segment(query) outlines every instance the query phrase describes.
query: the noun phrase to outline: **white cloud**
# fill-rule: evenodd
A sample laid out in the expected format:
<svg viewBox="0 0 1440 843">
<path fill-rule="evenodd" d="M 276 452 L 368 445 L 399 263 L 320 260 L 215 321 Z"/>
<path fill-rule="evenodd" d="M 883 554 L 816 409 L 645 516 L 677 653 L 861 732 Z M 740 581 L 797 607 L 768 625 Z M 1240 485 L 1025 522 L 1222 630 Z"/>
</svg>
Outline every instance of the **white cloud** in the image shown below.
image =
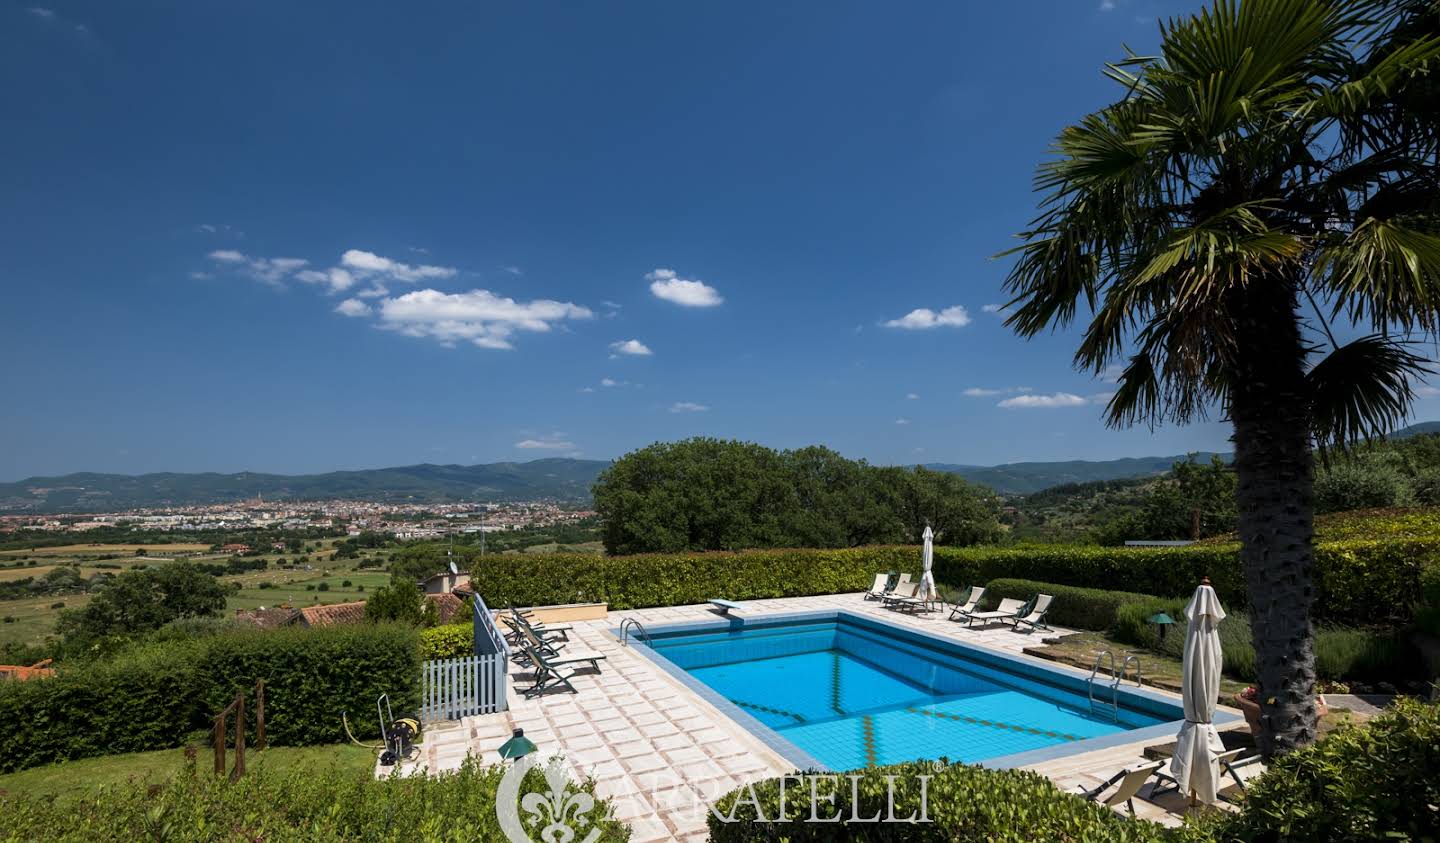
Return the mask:
<svg viewBox="0 0 1440 843">
<path fill-rule="evenodd" d="M 327 286 L 332 293 L 345 291 L 354 285 L 355 281 L 354 276 L 348 271 L 339 267 L 333 267 L 327 270 L 306 270 L 296 273 L 296 279 L 306 283 Z"/>
<path fill-rule="evenodd" d="M 213 261 L 234 267 L 243 274 L 263 283 L 279 286 L 285 278 L 310 263 L 305 259 L 280 257 L 276 258 L 251 257 L 235 250 L 223 249 L 210 252 L 208 256 Z"/>
<path fill-rule="evenodd" d="M 1099 7 L 1099 11 L 1106 12 L 1112 11 L 1116 8 L 1116 4 L 1115 0 L 1101 0 Z"/>
<path fill-rule="evenodd" d="M 574 450 L 577 446 L 572 442 L 561 439 L 526 439 L 515 443 L 514 447 L 518 449 L 533 450 Z"/>
<path fill-rule="evenodd" d="M 984 313 L 1003 316 L 1009 314 L 1010 310 L 1007 306 L 1000 304 L 984 304 L 981 309 Z"/>
<path fill-rule="evenodd" d="M 636 339 L 613 342 L 609 347 L 614 354 L 619 355 L 648 356 L 653 354 L 652 350 L 643 343 Z"/>
<path fill-rule="evenodd" d="M 520 276 L 524 274 L 520 267 L 513 265 L 506 265 L 499 268 L 506 273 L 516 276 Z"/>
<path fill-rule="evenodd" d="M 1112 365 L 1103 370 L 1097 377 L 1100 381 L 1111 384 L 1118 383 L 1126 367 L 1119 365 Z"/>
<path fill-rule="evenodd" d="M 579 392 L 584 393 L 592 393 L 595 391 L 594 387 L 586 386 L 579 389 Z"/>
<path fill-rule="evenodd" d="M 396 281 L 410 283 L 427 280 L 447 279 L 455 277 L 458 271 L 454 268 L 430 265 L 414 266 L 393 260 L 368 251 L 357 249 L 349 249 L 341 255 L 341 265 L 347 269 L 362 277 L 379 276 Z"/>
<path fill-rule="evenodd" d="M 710 409 L 707 405 L 686 401 L 674 403 L 668 410 L 672 413 L 685 413 L 704 412 Z"/>
<path fill-rule="evenodd" d="M 1427 398 L 1440 397 L 1440 387 L 1425 385 L 1420 385 L 1413 390 L 1418 397 Z"/>
<path fill-rule="evenodd" d="M 621 304 L 608 300 L 602 300 L 601 304 L 605 307 L 614 310 L 619 310 L 623 307 Z"/>
<path fill-rule="evenodd" d="M 914 330 L 921 330 L 942 327 L 962 327 L 970 323 L 971 319 L 967 311 L 963 306 L 955 305 L 937 312 L 926 308 L 919 308 L 911 311 L 904 316 L 881 323 L 886 327 Z"/>
<path fill-rule="evenodd" d="M 897 418 L 894 423 L 901 426 L 908 425 L 910 424 L 910 420 L 903 418 Z"/>
<path fill-rule="evenodd" d="M 465 341 L 484 348 L 511 349 L 510 339 L 516 331 L 547 332 L 560 321 L 592 318 L 593 313 L 586 308 L 572 303 L 549 300 L 522 302 L 481 289 L 460 293 L 448 293 L 426 288 L 379 301 L 378 308 L 381 327 L 415 337 L 430 337 L 448 346 Z"/>
<path fill-rule="evenodd" d="M 968 397 L 991 397 L 1000 395 L 1019 394 L 1028 393 L 1033 391 L 1032 387 L 1018 386 L 995 388 L 986 388 L 974 387 L 963 390 L 962 394 Z"/>
<path fill-rule="evenodd" d="M 375 283 L 370 287 L 357 292 L 355 295 L 360 298 L 377 298 L 385 296 L 389 294 L 389 290 L 383 284 Z"/>
<path fill-rule="evenodd" d="M 357 298 L 350 298 L 343 301 L 335 307 L 335 311 L 343 315 L 351 317 L 357 317 L 369 315 L 372 311 L 370 306 Z"/>
<path fill-rule="evenodd" d="M 906 398 L 908 400 L 918 400 L 920 397 L 920 395 L 912 392 L 913 393 L 907 393 Z"/>
<path fill-rule="evenodd" d="M 57 16 L 56 12 L 48 8 L 36 7 L 32 7 L 27 10 L 34 16 L 49 20 L 54 20 Z"/>
<path fill-rule="evenodd" d="M 212 273 L 201 271 L 193 271 L 189 273 L 189 278 L 196 280 L 207 280 L 213 277 Z"/>
<path fill-rule="evenodd" d="M 687 307 L 711 307 L 720 305 L 723 301 L 717 290 L 701 281 L 679 278 L 672 269 L 658 268 L 646 274 L 645 278 L 651 281 L 650 291 L 658 298 Z"/>
<path fill-rule="evenodd" d="M 1069 393 L 1058 392 L 1053 394 L 1020 395 L 1000 401 L 997 406 L 1008 409 L 1023 408 L 1055 408 L 1084 406 L 1090 403 L 1090 399 Z"/>
</svg>

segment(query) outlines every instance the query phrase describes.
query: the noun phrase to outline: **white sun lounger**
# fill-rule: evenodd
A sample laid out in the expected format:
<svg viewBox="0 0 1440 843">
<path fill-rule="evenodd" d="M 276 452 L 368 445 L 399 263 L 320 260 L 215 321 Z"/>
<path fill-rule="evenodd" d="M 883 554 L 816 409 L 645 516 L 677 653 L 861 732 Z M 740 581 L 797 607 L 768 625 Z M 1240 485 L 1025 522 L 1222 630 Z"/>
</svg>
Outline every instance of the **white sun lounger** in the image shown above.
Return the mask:
<svg viewBox="0 0 1440 843">
<path fill-rule="evenodd" d="M 977 619 L 983 623 L 988 623 L 992 621 L 1001 621 L 1017 617 L 1025 605 L 1025 601 L 1009 598 L 1003 598 L 996 610 L 981 612 L 971 612 L 965 616 L 971 627 Z"/>
<path fill-rule="evenodd" d="M 950 620 L 958 620 L 969 615 L 977 610 L 978 606 L 984 595 L 985 591 L 985 587 L 973 587 L 970 592 L 969 597 L 963 605 L 959 604 L 953 606 L 950 615 Z"/>
</svg>

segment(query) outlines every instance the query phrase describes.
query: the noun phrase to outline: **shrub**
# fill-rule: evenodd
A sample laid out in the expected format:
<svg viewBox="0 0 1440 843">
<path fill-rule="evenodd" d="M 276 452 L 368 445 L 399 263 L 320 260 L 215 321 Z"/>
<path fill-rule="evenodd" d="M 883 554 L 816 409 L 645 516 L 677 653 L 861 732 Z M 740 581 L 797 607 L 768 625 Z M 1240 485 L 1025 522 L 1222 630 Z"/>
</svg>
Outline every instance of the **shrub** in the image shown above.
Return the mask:
<svg viewBox="0 0 1440 843">
<path fill-rule="evenodd" d="M 330 589 L 330 585 L 326 582 L 322 582 L 316 587 L 318 591 L 323 592 L 328 592 Z"/>
<path fill-rule="evenodd" d="M 769 779 L 753 787 L 765 821 L 758 821 L 748 787 L 731 792 L 717 801 L 716 812 L 737 822 L 725 822 L 712 814 L 708 820 L 712 843 L 743 843 L 747 841 L 831 841 L 858 838 L 916 841 L 947 841 L 966 840 L 1011 841 L 1057 840 L 1154 841 L 1164 839 L 1165 829 L 1150 822 L 1126 818 L 1109 809 L 1057 789 L 1048 779 L 1030 771 L 994 770 L 957 764 L 938 770 L 926 761 L 862 770 L 845 775 L 857 776 L 855 788 L 845 776 L 816 780 L 818 816 L 869 817 L 888 811 L 889 787 L 886 776 L 894 776 L 894 817 L 918 815 L 920 807 L 920 775 L 932 776 L 926 787 L 926 815 L 934 822 L 899 825 L 886 823 L 856 826 L 802 821 L 811 815 L 811 779 L 799 784 L 790 779 L 784 801 L 785 823 L 773 822 L 781 817 L 781 780 Z M 859 796 L 858 806 L 851 801 L 855 790 Z"/>
<path fill-rule="evenodd" d="M 1324 680 L 1394 681 L 1412 675 L 1414 663 L 1406 658 L 1400 642 L 1393 633 L 1331 626 L 1319 626 L 1316 631 L 1314 645 L 1317 675 Z M 1184 607 L 1188 601 L 1182 599 L 1156 600 L 1121 606 L 1112 634 L 1121 641 L 1158 650 L 1176 659 L 1182 658 L 1185 632 Z M 1256 660 L 1249 619 L 1237 608 L 1229 612 L 1219 626 L 1225 674 L 1240 681 L 1253 682 L 1256 678 Z M 1157 647 L 1155 631 L 1147 619 L 1157 612 L 1165 612 L 1177 621 L 1167 636 Z"/>
<path fill-rule="evenodd" d="M 106 661 L 64 663 L 53 679 L 0 683 L 0 722 L 25 723 L 25 728 L 0 730 L 0 772 L 75 758 L 178 746 L 191 730 L 208 728 L 212 717 L 242 691 L 249 693 L 257 679 L 265 678 L 267 738 L 279 745 L 305 745 L 345 740 L 341 711 L 370 711 L 380 693 L 390 693 L 397 712 L 414 708 L 419 702 L 419 644 L 414 630 L 390 625 L 356 627 L 290 628 L 268 632 L 249 630 L 198 638 L 182 629 L 173 637 L 157 632 L 162 641 L 133 647 Z M 369 735 L 379 728 L 369 718 L 355 718 L 352 727 Z"/>
<path fill-rule="evenodd" d="M 342 581 L 342 587 L 346 588 L 350 588 L 352 585 L 352 581 L 347 579 Z"/>
<path fill-rule="evenodd" d="M 425 660 L 447 659 L 474 655 L 473 626 L 468 622 L 464 624 L 451 624 L 424 629 L 419 634 L 421 658 Z"/>
<path fill-rule="evenodd" d="M 982 604 L 987 610 L 1004 598 L 1029 599 L 1042 592 L 1055 597 L 1048 615 L 1049 622 L 1063 626 L 1089 630 L 1109 630 L 1115 623 L 1117 610 L 1124 605 L 1132 603 L 1148 603 L 1156 600 L 1152 595 L 1078 587 L 1020 579 L 997 579 L 988 583 Z"/>
<path fill-rule="evenodd" d="M 1235 841 L 1316 841 L 1435 840 L 1440 834 L 1440 775 L 1440 707 L 1402 698 L 1395 706 L 1362 726 L 1344 725 L 1313 745 L 1273 760 L 1268 771 L 1248 785 L 1245 811 L 1187 831 L 1195 838 Z"/>
<path fill-rule="evenodd" d="M 371 775 L 316 765 L 275 772 L 261 766 L 234 783 L 189 766 L 163 785 L 141 780 L 100 788 L 62 802 L 19 795 L 0 804 L 7 840 L 50 840 L 80 843 L 96 840 L 167 840 L 185 843 L 219 840 L 264 840 L 273 843 L 432 840 L 505 840 L 494 805 L 504 767 L 483 767 L 469 759 L 458 771 L 376 780 Z M 578 839 L 595 828 L 600 830 L 599 843 L 622 843 L 630 838 L 626 826 L 610 817 L 609 803 L 595 797 L 595 807 L 586 815 L 592 824 L 573 823 Z M 531 770 L 522 784 L 521 794 L 547 792 L 541 771 Z"/>
<path fill-rule="evenodd" d="M 719 594 L 738 600 L 811 595 L 864 590 L 877 572 L 891 570 L 919 571 L 919 552 L 915 546 L 869 546 L 839 549 L 786 549 L 600 557 L 572 554 L 487 557 L 483 566 L 473 565 L 475 585 L 491 607 L 605 601 L 618 610 L 703 602 Z M 935 548 L 935 576 L 939 582 L 962 587 L 1009 577 L 1103 590 L 1121 582 L 1136 592 L 1159 595 L 1189 594 L 1203 577 L 1209 576 L 1226 606 L 1246 606 L 1245 587 L 1236 544 L 1207 544 L 1176 548 L 1139 548 L 1049 545 L 1006 547 Z M 1418 590 L 1420 573 L 1430 564 L 1440 564 L 1440 537 L 1320 543 L 1316 550 L 1316 617 L 1335 623 L 1354 625 L 1408 619 Z M 445 545 L 423 544 L 404 548 L 399 558 L 422 556 L 445 557 Z M 474 556 L 475 548 L 455 547 L 455 555 Z"/>
</svg>

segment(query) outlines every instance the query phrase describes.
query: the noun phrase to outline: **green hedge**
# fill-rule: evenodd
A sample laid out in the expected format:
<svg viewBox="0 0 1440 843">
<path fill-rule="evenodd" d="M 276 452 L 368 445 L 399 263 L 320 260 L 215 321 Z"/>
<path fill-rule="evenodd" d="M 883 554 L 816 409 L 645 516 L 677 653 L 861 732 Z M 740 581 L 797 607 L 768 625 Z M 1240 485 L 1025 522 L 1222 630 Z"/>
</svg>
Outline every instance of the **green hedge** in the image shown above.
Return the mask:
<svg viewBox="0 0 1440 843">
<path fill-rule="evenodd" d="M 1105 631 L 1114 627 L 1117 612 L 1122 606 L 1141 603 L 1149 604 L 1157 598 L 1152 595 L 1120 591 L 1111 591 L 1021 579 L 998 579 L 988 582 L 982 604 L 983 608 L 993 608 L 1003 597 L 1028 600 L 1040 593 L 1051 594 L 1055 599 L 1048 612 L 1048 622 L 1062 626 L 1086 630 Z"/>
<path fill-rule="evenodd" d="M 1314 644 L 1317 674 L 1321 679 L 1338 681 L 1395 682 L 1415 675 L 1420 661 L 1413 658 L 1401 638 L 1392 632 L 1322 625 L 1316 629 Z M 1118 610 L 1112 635 L 1122 642 L 1157 649 L 1155 631 L 1148 618 L 1158 612 L 1166 612 L 1177 622 L 1158 649 L 1176 659 L 1182 658 L 1184 639 L 1184 610 L 1187 600 L 1153 598 L 1148 601 L 1128 604 Z M 1220 634 L 1225 673 L 1238 681 L 1254 682 L 1256 678 L 1256 657 L 1248 618 L 1243 611 L 1231 610 L 1217 629 Z"/>
<path fill-rule="evenodd" d="M 859 806 L 853 804 L 851 779 L 842 776 L 815 780 L 819 816 L 886 816 L 889 796 L 888 776 L 894 776 L 894 816 L 916 816 L 920 809 L 920 775 L 932 776 L 926 787 L 926 814 L 934 822 L 907 824 L 878 823 L 868 825 L 806 822 L 811 813 L 811 779 L 797 784 L 792 777 L 785 791 L 785 822 L 780 822 L 780 780 L 770 779 L 754 786 L 764 821 L 758 821 L 749 790 L 744 787 L 719 799 L 715 811 L 725 818 L 734 817 L 737 822 L 726 822 L 712 814 L 708 820 L 712 843 L 747 843 L 751 841 L 832 841 L 856 839 L 920 841 L 1117 841 L 1155 841 L 1165 839 L 1165 829 L 1153 823 L 1126 818 L 1109 809 L 1058 790 L 1048 779 L 1030 771 L 992 770 L 974 766 L 954 765 L 938 769 L 927 761 L 854 771 L 848 775 L 858 776 Z"/>
<path fill-rule="evenodd" d="M 1273 760 L 1264 774 L 1248 784 L 1243 813 L 1217 816 L 1176 832 L 1178 838 L 1195 841 L 1305 841 L 1345 843 L 1376 840 L 1431 841 L 1440 839 L 1440 731 L 1440 706 L 1403 698 L 1393 707 L 1362 726 L 1343 726 L 1311 746 Z"/>
<path fill-rule="evenodd" d="M 241 690 L 247 691 L 253 728 L 253 699 L 249 692 L 258 678 L 266 680 L 266 723 L 268 740 L 280 745 L 308 745 L 346 740 L 340 714 L 347 710 L 358 735 L 379 733 L 373 714 L 376 697 L 389 692 L 397 712 L 414 708 L 419 702 L 419 646 L 415 630 L 391 625 L 239 632 L 190 641 L 173 641 L 136 647 L 108 660 L 64 664 L 53 678 L 0 684 L 0 722 L 14 725 L 0 730 L 0 773 L 68 759 L 179 746 L 193 731 L 210 728 L 214 716 Z"/>
<path fill-rule="evenodd" d="M 452 624 L 423 629 L 419 635 L 421 658 L 425 660 L 436 660 L 463 657 L 474 655 L 474 643 L 473 622 L 467 620 L 465 624 Z"/>
<path fill-rule="evenodd" d="M 492 608 L 605 600 L 616 610 L 699 603 L 716 596 L 739 600 L 837 593 L 867 589 L 878 571 L 919 569 L 919 551 L 914 546 L 874 546 L 831 550 L 790 549 L 603 557 L 584 555 L 533 555 L 493 556 L 474 566 L 476 585 Z M 1122 548 L 1047 545 L 1011 547 L 935 548 L 935 575 L 939 581 L 958 588 L 1013 578 L 1101 589 L 1121 583 L 1137 592 L 1167 596 L 1191 593 L 1202 577 L 1209 576 L 1224 604 L 1244 610 L 1245 587 L 1236 545 L 1200 545 L 1178 548 Z M 1440 564 L 1440 538 L 1329 542 L 1317 546 L 1316 619 L 1354 625 L 1409 619 L 1420 588 L 1420 575 L 1427 565 Z M 407 549 L 407 554 L 443 558 L 444 548 L 433 545 Z"/>
<path fill-rule="evenodd" d="M 42 840 L 81 843 L 104 840 L 164 841 L 203 843 L 222 840 L 309 843 L 441 841 L 505 841 L 495 809 L 496 792 L 505 767 L 482 767 L 472 760 L 454 772 L 376 780 L 371 775 L 332 767 L 301 767 L 282 773 L 261 768 L 232 783 L 191 767 L 162 785 L 141 780 L 99 789 L 62 802 L 19 796 L 0 801 L 0 840 Z M 598 828 L 600 843 L 623 843 L 629 839 L 629 829 L 611 817 L 608 803 L 598 797 L 586 817 L 591 824 L 574 823 L 577 841 Z M 546 784 L 539 769 L 528 772 L 520 794 L 546 793 Z M 530 833 L 539 840 L 538 828 Z"/>
</svg>

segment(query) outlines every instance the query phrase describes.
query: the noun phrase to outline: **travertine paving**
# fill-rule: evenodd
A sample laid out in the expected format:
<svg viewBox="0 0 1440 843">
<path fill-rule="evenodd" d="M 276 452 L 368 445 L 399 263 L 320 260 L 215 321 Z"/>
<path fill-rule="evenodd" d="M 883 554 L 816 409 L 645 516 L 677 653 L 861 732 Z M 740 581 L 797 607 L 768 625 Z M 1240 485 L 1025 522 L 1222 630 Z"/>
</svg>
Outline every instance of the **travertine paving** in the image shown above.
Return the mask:
<svg viewBox="0 0 1440 843">
<path fill-rule="evenodd" d="M 464 718 L 458 725 L 430 729 L 420 755 L 403 773 L 455 769 L 471 754 L 487 763 L 499 762 L 498 747 L 519 727 L 537 745 L 542 756 L 560 755 L 575 779 L 592 778 L 599 794 L 612 800 L 617 816 L 631 826 L 633 842 L 708 839 L 705 819 L 708 801 L 745 783 L 792 772 L 794 766 L 639 653 L 621 645 L 612 632 L 624 618 L 635 617 L 647 626 L 714 618 L 709 605 L 615 612 L 603 620 L 572 622 L 571 647 L 597 650 L 607 655 L 598 673 L 583 669 L 571 680 L 578 693 L 560 691 L 527 700 L 513 690 L 530 684 L 527 670 L 514 667 L 507 713 Z M 1006 626 L 970 629 L 947 620 L 948 611 L 911 615 L 887 610 L 857 594 L 747 601 L 742 616 L 845 609 L 1017 655 L 1044 635 L 1066 633 L 1016 633 Z M 1122 767 L 1143 761 L 1143 748 L 1153 740 L 1044 763 L 1035 769 L 1067 789 L 1098 784 Z M 1175 823 L 1186 805 L 1179 797 L 1162 805 L 1136 801 L 1140 816 Z"/>
</svg>

